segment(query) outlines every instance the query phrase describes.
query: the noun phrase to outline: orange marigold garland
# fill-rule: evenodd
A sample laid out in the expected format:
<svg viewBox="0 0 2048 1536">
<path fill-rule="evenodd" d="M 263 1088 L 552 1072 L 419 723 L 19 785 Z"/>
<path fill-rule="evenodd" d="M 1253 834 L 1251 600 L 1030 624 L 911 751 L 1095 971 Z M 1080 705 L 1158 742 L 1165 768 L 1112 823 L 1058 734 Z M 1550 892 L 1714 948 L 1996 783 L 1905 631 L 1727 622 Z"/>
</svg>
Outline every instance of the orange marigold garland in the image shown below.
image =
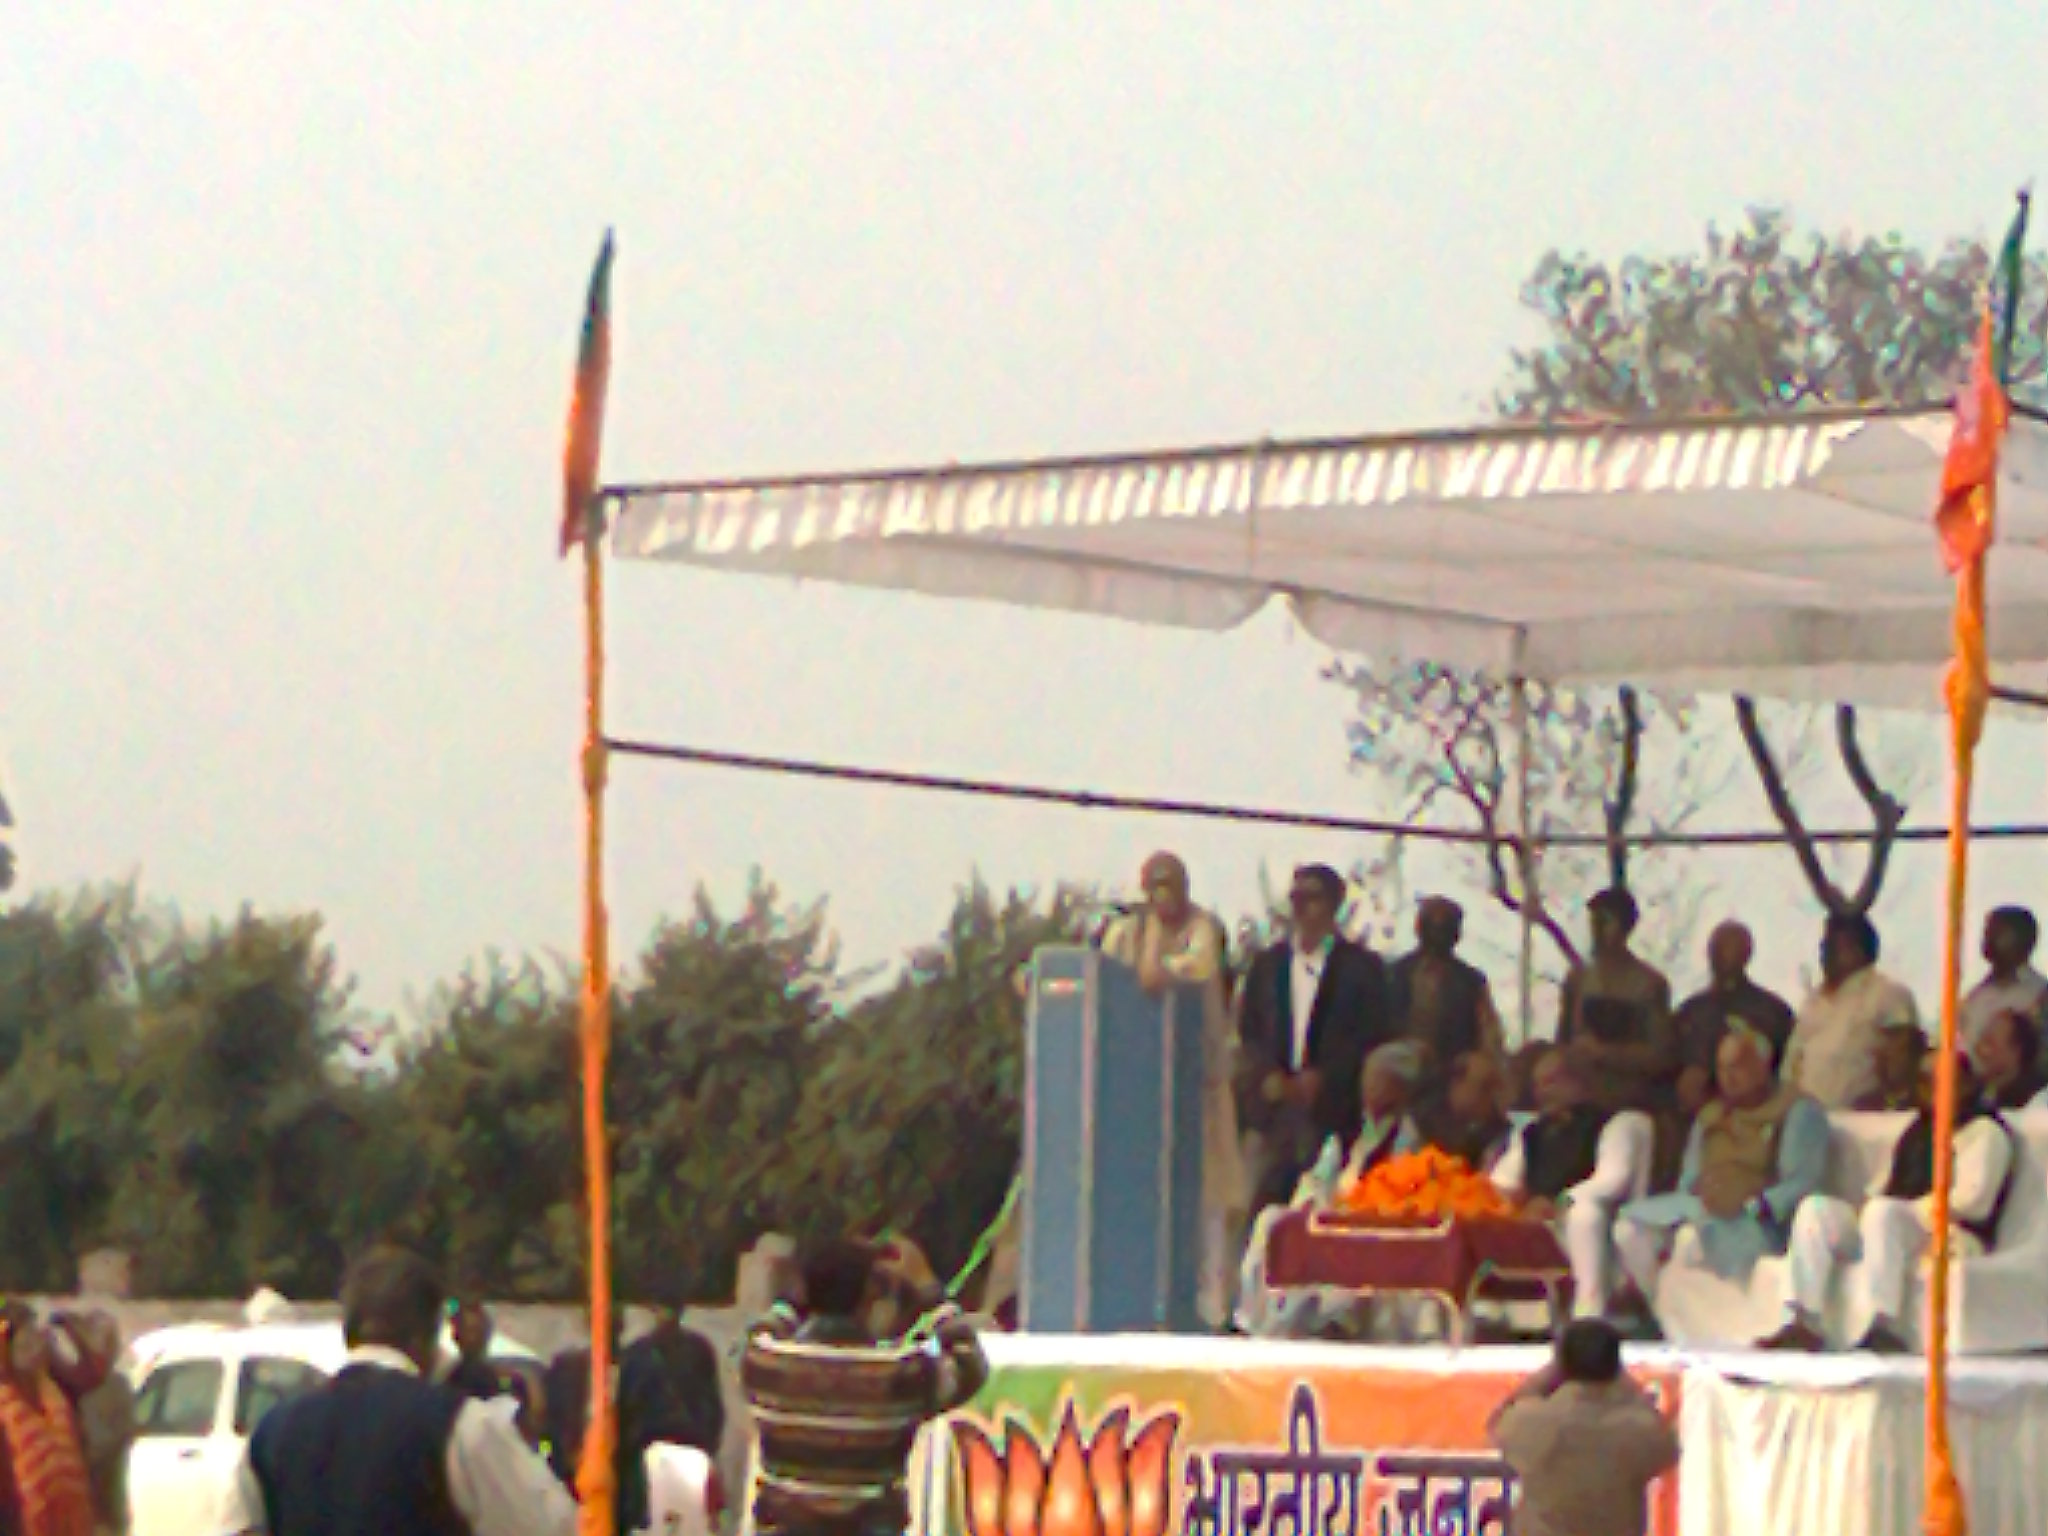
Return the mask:
<svg viewBox="0 0 2048 1536">
<path fill-rule="evenodd" d="M 1337 1194 L 1337 1209 L 1349 1214 L 1391 1218 L 1440 1220 L 1446 1218 L 1510 1217 L 1515 1209 L 1484 1174 L 1475 1171 L 1463 1160 L 1432 1147 L 1391 1158 L 1360 1178 L 1348 1180 Z"/>
</svg>

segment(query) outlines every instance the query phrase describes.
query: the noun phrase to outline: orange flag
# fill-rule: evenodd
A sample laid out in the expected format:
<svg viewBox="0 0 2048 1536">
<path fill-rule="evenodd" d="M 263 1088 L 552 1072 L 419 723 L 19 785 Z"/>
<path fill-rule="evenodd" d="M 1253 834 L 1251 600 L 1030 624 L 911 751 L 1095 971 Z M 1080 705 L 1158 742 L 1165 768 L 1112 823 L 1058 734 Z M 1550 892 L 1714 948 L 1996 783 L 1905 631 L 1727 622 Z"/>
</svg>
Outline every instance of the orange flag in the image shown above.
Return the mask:
<svg viewBox="0 0 2048 1536">
<path fill-rule="evenodd" d="M 1996 373 L 1992 316 L 1987 305 L 1969 380 L 1955 403 L 1956 420 L 1944 468 L 1941 498 L 1935 519 L 1945 562 L 1950 573 L 1957 573 L 1987 552 L 1994 539 L 1994 492 L 2000 445 L 2009 417 L 2008 401 Z"/>
<path fill-rule="evenodd" d="M 610 320 L 610 277 L 614 254 L 614 238 L 608 230 L 591 276 L 581 335 L 574 392 L 568 426 L 564 468 L 564 504 L 560 535 L 560 551 L 564 555 L 585 537 L 596 491 L 611 357 Z"/>
</svg>

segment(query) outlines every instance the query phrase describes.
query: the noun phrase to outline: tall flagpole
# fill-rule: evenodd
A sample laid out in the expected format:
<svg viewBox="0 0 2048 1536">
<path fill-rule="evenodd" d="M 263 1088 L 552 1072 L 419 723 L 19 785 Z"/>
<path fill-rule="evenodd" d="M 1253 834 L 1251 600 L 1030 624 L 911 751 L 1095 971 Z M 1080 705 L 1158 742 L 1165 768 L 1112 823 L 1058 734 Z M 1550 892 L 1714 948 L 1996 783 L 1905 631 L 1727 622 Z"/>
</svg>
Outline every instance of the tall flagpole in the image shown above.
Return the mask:
<svg viewBox="0 0 2048 1536">
<path fill-rule="evenodd" d="M 1999 446 L 2009 412 L 2003 376 L 2013 340 L 2030 195 L 2022 190 L 2017 213 L 1996 265 L 2005 285 L 2000 326 L 1988 294 L 1970 378 L 1964 389 L 1944 471 L 1937 526 L 1947 564 L 1955 576 L 1954 653 L 1943 688 L 1951 724 L 1950 802 L 1939 1046 L 1934 1097 L 1934 1155 L 1928 1295 L 1925 1447 L 1926 1479 L 1922 1524 L 1926 1536 L 1968 1536 L 1967 1506 L 1955 1467 L 1949 1431 L 1949 1315 L 1953 1237 L 1951 1227 L 1955 1129 L 1957 1116 L 1960 983 L 1967 895 L 1974 760 L 1990 699 L 1986 565 L 1995 530 Z"/>
<path fill-rule="evenodd" d="M 611 1030 L 611 1003 L 607 913 L 604 897 L 605 800 L 609 749 L 604 730 L 604 499 L 597 487 L 610 359 L 610 278 L 615 242 L 608 231 L 590 279 L 565 449 L 561 552 L 582 543 L 585 649 L 585 733 L 580 757 L 584 804 L 584 911 L 581 1040 L 585 1166 L 587 1186 L 591 1336 L 589 1409 L 578 1476 L 582 1536 L 615 1536 L 617 1485 L 614 1457 L 616 1434 L 612 1386 L 613 1303 L 611 1237 L 611 1169 L 605 1098 Z"/>
<path fill-rule="evenodd" d="M 581 1015 L 585 1151 L 589 1213 L 591 1312 L 591 1410 L 578 1481 L 582 1499 L 582 1536 L 615 1536 L 614 1510 L 617 1493 L 613 1450 L 615 1441 L 612 1393 L 611 1173 L 605 1104 L 611 1029 L 608 922 L 604 891 L 605 799 L 608 776 L 608 750 L 604 730 L 604 564 L 601 551 L 604 509 L 601 496 L 593 496 L 583 544 L 585 629 L 585 733 L 582 752 L 585 834 L 584 861 L 584 978 Z"/>
</svg>

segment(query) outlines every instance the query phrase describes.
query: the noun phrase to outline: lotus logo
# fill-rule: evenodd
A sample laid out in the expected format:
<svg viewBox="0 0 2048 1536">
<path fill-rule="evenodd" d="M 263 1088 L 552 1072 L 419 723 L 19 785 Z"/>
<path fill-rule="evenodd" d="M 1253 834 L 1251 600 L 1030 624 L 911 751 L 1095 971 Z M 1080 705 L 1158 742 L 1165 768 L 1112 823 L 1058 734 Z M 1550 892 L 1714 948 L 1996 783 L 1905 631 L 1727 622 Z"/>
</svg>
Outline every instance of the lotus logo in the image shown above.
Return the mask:
<svg viewBox="0 0 2048 1536">
<path fill-rule="evenodd" d="M 1171 1413 L 1157 1414 L 1132 1435 L 1129 1409 L 1120 1408 L 1107 1415 L 1089 1437 L 1081 1435 L 1071 1403 L 1065 1410 L 1049 1456 L 1036 1439 L 1014 1422 L 1005 1421 L 1001 1449 L 977 1426 L 956 1420 L 954 1434 L 964 1472 L 969 1536 L 1164 1536 L 1171 1511 L 1170 1474 L 1179 1416 Z"/>
</svg>

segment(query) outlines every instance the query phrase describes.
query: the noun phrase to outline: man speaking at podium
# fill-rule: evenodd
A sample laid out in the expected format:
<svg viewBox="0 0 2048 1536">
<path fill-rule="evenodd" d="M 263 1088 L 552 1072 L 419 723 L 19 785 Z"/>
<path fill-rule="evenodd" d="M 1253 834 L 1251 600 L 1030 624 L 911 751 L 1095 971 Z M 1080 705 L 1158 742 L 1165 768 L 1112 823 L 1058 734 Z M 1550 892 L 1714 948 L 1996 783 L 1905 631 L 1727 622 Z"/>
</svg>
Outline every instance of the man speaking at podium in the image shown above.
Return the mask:
<svg viewBox="0 0 2048 1536">
<path fill-rule="evenodd" d="M 1102 952 L 1135 970 L 1141 985 L 1155 996 L 1176 985 L 1195 985 L 1203 989 L 1203 1224 L 1200 1291 L 1202 1311 L 1219 1323 L 1227 1312 L 1227 1290 L 1239 1232 L 1246 1218 L 1247 1191 L 1233 1099 L 1231 1045 L 1225 995 L 1227 937 L 1219 920 L 1192 901 L 1188 870 L 1179 856 L 1162 851 L 1151 856 L 1140 871 L 1144 902 L 1121 915 L 1102 936 Z"/>
<path fill-rule="evenodd" d="M 1290 890 L 1292 937 L 1259 953 L 1246 976 L 1240 1000 L 1237 1105 L 1252 1182 L 1251 1214 L 1288 1201 L 1325 1141 L 1333 1137 L 1348 1151 L 1361 1123 L 1360 1077 L 1367 1054 L 1394 1037 L 1384 967 L 1377 955 L 1341 935 L 1337 926 L 1347 890 L 1342 876 L 1325 865 L 1308 865 L 1295 870 Z"/>
</svg>

